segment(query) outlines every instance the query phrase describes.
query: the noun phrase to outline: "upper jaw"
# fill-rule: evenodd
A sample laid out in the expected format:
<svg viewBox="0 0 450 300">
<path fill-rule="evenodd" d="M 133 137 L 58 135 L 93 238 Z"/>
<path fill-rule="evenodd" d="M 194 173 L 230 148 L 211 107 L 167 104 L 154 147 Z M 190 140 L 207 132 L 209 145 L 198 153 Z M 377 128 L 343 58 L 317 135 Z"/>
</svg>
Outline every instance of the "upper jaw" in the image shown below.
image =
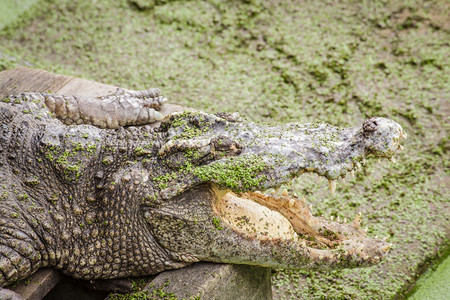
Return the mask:
<svg viewBox="0 0 450 300">
<path fill-rule="evenodd" d="M 306 172 L 313 172 L 330 180 L 330 189 L 334 185 L 333 181 L 340 178 L 344 178 L 348 175 L 360 170 L 365 163 L 367 156 L 387 158 L 395 162 L 393 157 L 397 150 L 404 149 L 400 144 L 402 138 L 406 139 L 407 135 L 399 124 L 391 120 L 383 118 L 370 118 L 361 126 L 350 128 L 340 128 L 324 124 L 288 124 L 283 126 L 263 127 L 261 131 L 281 133 L 270 138 L 266 132 L 266 138 L 259 143 L 254 141 L 261 134 L 257 132 L 249 137 L 242 154 L 247 155 L 256 154 L 272 168 L 269 180 L 260 187 L 264 189 L 277 187 Z M 368 124 L 372 125 L 369 132 Z M 269 165 L 274 162 L 272 166 Z"/>
<path fill-rule="evenodd" d="M 322 123 L 310 123 L 304 124 L 296 123 L 280 125 L 257 124 L 249 122 L 232 121 L 203 113 L 185 113 L 180 115 L 172 115 L 163 122 L 162 131 L 167 131 L 167 142 L 158 150 L 158 155 L 166 165 L 178 169 L 185 168 L 188 173 L 183 175 L 193 185 L 203 182 L 212 182 L 237 192 L 275 188 L 306 172 L 313 172 L 330 180 L 330 189 L 334 190 L 335 180 L 361 168 L 366 156 L 371 155 L 390 158 L 399 147 L 399 141 L 402 136 L 406 137 L 401 126 L 393 121 L 382 118 L 371 118 L 365 121 L 362 126 L 351 128 L 341 128 Z M 170 188 L 160 192 L 167 197 L 173 196 L 176 191 L 171 191 Z M 241 176 L 240 166 L 244 167 L 249 176 Z M 196 159 L 188 153 L 196 153 Z"/>
</svg>

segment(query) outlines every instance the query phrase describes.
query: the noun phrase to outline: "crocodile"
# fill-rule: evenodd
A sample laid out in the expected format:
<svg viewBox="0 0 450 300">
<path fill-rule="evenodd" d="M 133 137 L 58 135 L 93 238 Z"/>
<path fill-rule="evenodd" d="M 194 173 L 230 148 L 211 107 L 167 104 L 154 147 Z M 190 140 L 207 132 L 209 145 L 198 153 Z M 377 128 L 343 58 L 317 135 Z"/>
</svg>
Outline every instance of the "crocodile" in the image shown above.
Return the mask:
<svg viewBox="0 0 450 300">
<path fill-rule="evenodd" d="M 288 185 L 305 173 L 314 173 L 329 180 L 331 193 L 336 190 L 336 180 L 361 169 L 367 156 L 392 159 L 406 134 L 398 123 L 382 117 L 370 117 L 360 126 L 345 128 L 319 122 L 278 124 L 254 123 L 241 118 L 238 113 L 224 113 L 210 114 L 197 111 L 187 111 L 163 115 L 158 110 L 167 102 L 158 89 L 135 91 L 120 89 L 116 94 L 95 98 L 86 98 L 44 93 L 24 93 L 3 98 L 0 105 L 0 289 L 28 276 L 41 267 L 52 267 L 71 277 L 92 280 L 148 275 L 183 267 L 198 261 L 253 265 L 285 269 L 338 269 L 370 266 L 381 261 L 392 245 L 385 238 L 369 237 L 362 227 L 360 214 L 351 222 L 315 217 L 305 199 L 280 187 Z"/>
</svg>

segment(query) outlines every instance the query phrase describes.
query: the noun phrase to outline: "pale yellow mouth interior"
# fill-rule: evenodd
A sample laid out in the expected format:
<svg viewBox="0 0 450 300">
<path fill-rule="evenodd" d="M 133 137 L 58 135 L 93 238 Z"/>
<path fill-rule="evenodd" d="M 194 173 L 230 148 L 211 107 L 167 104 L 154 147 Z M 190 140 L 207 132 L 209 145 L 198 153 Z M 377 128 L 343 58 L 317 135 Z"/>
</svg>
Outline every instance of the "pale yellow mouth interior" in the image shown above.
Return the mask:
<svg viewBox="0 0 450 300">
<path fill-rule="evenodd" d="M 226 192 L 215 204 L 215 210 L 219 217 L 230 227 L 236 231 L 252 238 L 256 237 L 260 240 L 278 240 L 276 239 L 298 241 L 299 238 L 292 225 L 281 213 L 277 212 L 244 197 L 239 197 L 235 194 L 231 192 Z"/>
<path fill-rule="evenodd" d="M 334 250 L 341 249 L 344 256 L 356 255 L 366 261 L 373 256 L 373 262 L 378 262 L 385 253 L 390 249 L 391 245 L 386 243 L 386 237 L 382 240 L 377 238 L 373 239 L 367 238 L 366 232 L 360 228 L 361 215 L 357 215 L 353 221 L 349 223 L 345 220 L 342 224 L 338 218 L 336 222 L 320 217 L 313 216 L 305 200 L 288 194 L 285 190 L 281 195 L 265 194 L 257 191 L 243 193 L 238 195 L 228 190 L 222 190 L 216 186 L 212 186 L 216 196 L 212 209 L 220 219 L 223 225 L 251 240 L 267 241 L 273 243 L 281 243 L 290 241 L 296 243 L 302 248 L 308 250 L 308 254 L 311 258 L 334 260 L 338 258 L 340 252 Z"/>
<path fill-rule="evenodd" d="M 273 241 L 285 241 L 289 240 L 301 243 L 311 247 L 317 247 L 321 249 L 333 249 L 349 238 L 366 235 L 364 231 L 360 230 L 360 216 L 358 215 L 352 223 L 348 225 L 330 221 L 323 218 L 313 216 L 305 200 L 288 194 L 286 190 L 280 195 L 267 195 L 260 192 L 247 192 L 238 195 L 228 190 L 222 190 L 215 185 L 213 189 L 216 195 L 213 208 L 218 217 L 231 229 L 251 239 L 257 238 L 262 241 L 268 240 Z"/>
</svg>

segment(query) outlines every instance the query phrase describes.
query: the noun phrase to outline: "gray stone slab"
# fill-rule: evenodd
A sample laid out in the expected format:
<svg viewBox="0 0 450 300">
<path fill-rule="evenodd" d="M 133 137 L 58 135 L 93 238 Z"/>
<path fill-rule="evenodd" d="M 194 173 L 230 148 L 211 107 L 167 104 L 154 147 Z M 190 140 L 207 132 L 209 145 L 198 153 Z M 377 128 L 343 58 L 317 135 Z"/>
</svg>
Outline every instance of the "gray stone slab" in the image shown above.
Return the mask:
<svg viewBox="0 0 450 300">
<path fill-rule="evenodd" d="M 61 279 L 61 274 L 57 271 L 53 269 L 44 268 L 39 270 L 35 273 L 11 289 L 12 290 L 22 296 L 24 300 L 41 300 Z"/>
<path fill-rule="evenodd" d="M 181 269 L 163 272 L 156 277 L 145 289 L 157 295 L 161 292 L 171 293 L 179 299 L 188 299 L 191 297 L 200 297 L 200 299 L 229 300 L 267 300 L 272 298 L 270 269 L 260 267 L 244 265 L 216 264 L 214 263 L 201 262 Z"/>
<path fill-rule="evenodd" d="M 0 72 L 0 97 L 4 97 L 13 94 L 17 94 L 23 92 L 55 92 L 61 89 L 68 82 L 74 78 L 71 77 L 54 74 L 44 70 L 27 68 L 25 67 L 19 67 L 12 70 L 8 70 Z"/>
</svg>

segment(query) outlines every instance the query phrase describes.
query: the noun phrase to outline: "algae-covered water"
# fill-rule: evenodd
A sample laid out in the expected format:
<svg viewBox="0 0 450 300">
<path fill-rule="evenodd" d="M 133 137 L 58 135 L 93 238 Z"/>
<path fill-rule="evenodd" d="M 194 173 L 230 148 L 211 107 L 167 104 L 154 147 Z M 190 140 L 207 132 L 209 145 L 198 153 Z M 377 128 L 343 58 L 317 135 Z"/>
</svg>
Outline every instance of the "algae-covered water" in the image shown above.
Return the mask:
<svg viewBox="0 0 450 300">
<path fill-rule="evenodd" d="M 427 271 L 418 281 L 414 289 L 411 294 L 408 298 L 408 300 L 421 300 L 425 299 L 434 300 L 445 300 L 449 299 L 450 291 L 450 253 L 447 254 L 446 258 L 436 266 Z"/>
<path fill-rule="evenodd" d="M 448 250 L 450 232 L 449 174 L 450 102 L 450 3 L 446 0 L 418 1 L 411 0 L 335 1 L 290 0 L 278 1 L 238 0 L 230 1 L 96 0 L 53 0 L 40 2 L 15 22 L 0 31 L 0 70 L 26 64 L 64 74 L 135 89 L 160 87 L 170 102 L 193 107 L 208 112 L 237 111 L 246 118 L 257 121 L 281 122 L 322 120 L 335 125 L 356 126 L 372 115 L 387 117 L 400 123 L 408 134 L 405 150 L 396 157 L 397 163 L 370 160 L 355 178 L 339 184 L 335 194 L 330 196 L 325 179 L 305 175 L 289 189 L 313 204 L 314 214 L 352 219 L 361 210 L 369 235 L 388 236 L 393 244 L 390 254 L 383 262 L 370 268 L 330 271 L 276 271 L 273 275 L 274 299 L 396 299 L 404 297 L 428 265 Z"/>
</svg>

